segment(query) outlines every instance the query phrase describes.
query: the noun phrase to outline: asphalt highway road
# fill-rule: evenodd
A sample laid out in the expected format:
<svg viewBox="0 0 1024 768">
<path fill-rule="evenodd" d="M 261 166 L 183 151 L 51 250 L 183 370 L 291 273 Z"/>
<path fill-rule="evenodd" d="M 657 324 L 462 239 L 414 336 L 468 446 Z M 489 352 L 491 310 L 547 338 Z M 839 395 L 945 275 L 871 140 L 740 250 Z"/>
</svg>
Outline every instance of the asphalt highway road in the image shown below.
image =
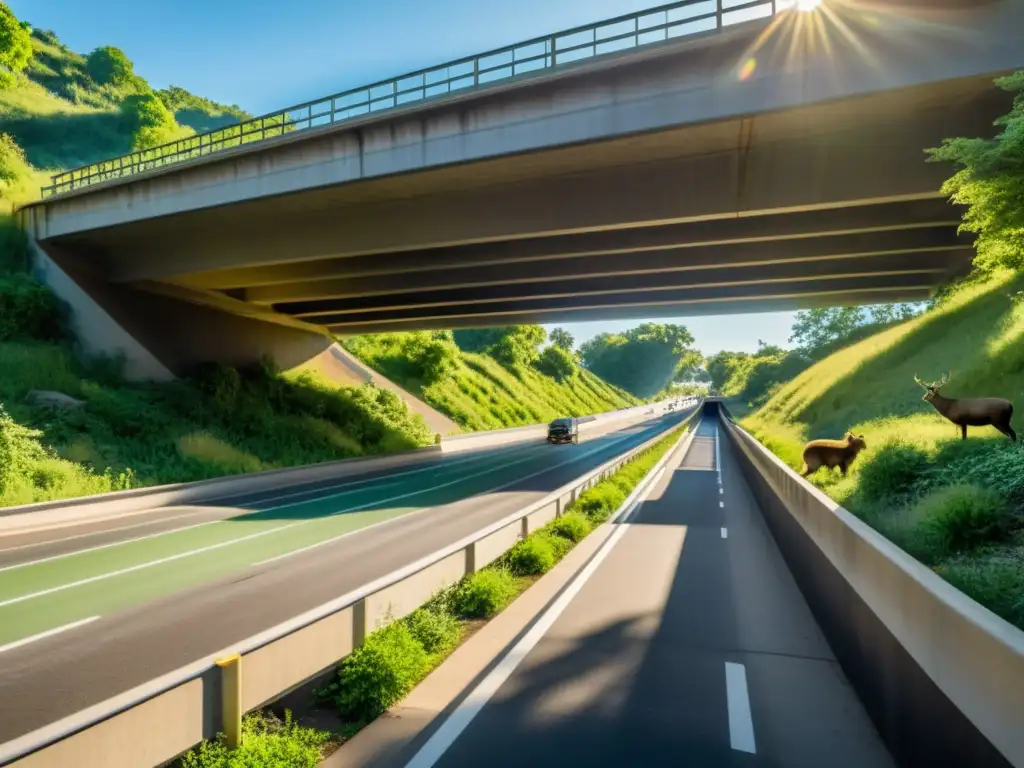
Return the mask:
<svg viewBox="0 0 1024 768">
<path fill-rule="evenodd" d="M 429 554 L 517 510 L 684 418 L 684 411 L 584 437 L 578 445 L 516 444 L 500 450 L 459 453 L 423 464 L 321 486 L 233 498 L 229 506 L 175 507 L 114 521 L 0 539 L 0 743 L 13 739 L 187 664 L 313 608 Z"/>
<path fill-rule="evenodd" d="M 676 455 L 635 515 L 613 533 L 603 559 L 601 550 L 561 598 L 538 620 L 539 632 L 529 631 L 430 736 L 410 747 L 407 768 L 566 766 L 741 766 L 889 768 L 894 764 L 826 643 L 770 534 L 727 441 L 720 440 L 714 415 L 702 421 L 689 453 Z"/>
</svg>

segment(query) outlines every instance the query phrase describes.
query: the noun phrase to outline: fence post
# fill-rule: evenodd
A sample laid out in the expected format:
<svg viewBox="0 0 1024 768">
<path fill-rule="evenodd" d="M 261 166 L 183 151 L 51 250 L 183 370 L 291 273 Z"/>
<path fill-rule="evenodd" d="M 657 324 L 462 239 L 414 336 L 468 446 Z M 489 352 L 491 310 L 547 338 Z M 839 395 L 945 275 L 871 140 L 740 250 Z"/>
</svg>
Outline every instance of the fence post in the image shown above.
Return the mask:
<svg viewBox="0 0 1024 768">
<path fill-rule="evenodd" d="M 221 671 L 222 723 L 223 732 L 229 749 L 236 749 L 241 746 L 242 738 L 241 722 L 242 718 L 241 673 L 240 665 L 242 657 L 237 653 L 216 662 Z"/>
</svg>

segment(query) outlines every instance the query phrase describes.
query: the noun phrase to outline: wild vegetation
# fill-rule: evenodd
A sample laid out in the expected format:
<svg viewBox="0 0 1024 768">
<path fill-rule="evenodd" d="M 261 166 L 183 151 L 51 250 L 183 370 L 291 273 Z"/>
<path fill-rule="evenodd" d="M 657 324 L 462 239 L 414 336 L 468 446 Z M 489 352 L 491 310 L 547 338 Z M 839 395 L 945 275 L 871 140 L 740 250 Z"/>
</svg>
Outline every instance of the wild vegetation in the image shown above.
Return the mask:
<svg viewBox="0 0 1024 768">
<path fill-rule="evenodd" d="M 723 351 L 703 361 L 712 393 L 731 398 L 747 406 L 758 406 L 764 403 L 775 389 L 813 364 L 839 349 L 920 313 L 925 307 L 911 304 L 891 304 L 866 307 L 845 307 L 819 308 L 798 312 L 789 341 L 797 346 L 789 350 L 760 341 L 757 353 Z"/>
<path fill-rule="evenodd" d="M 453 419 L 464 428 L 472 430 L 505 428 L 549 421 L 557 417 L 583 415 L 628 407 L 639 402 L 635 397 L 611 385 L 580 366 L 571 352 L 572 339 L 553 332 L 560 342 L 539 351 L 538 347 L 546 341 L 544 329 L 538 326 L 516 326 L 478 331 L 393 333 L 342 339 L 344 347 L 369 365 Z"/>
<path fill-rule="evenodd" d="M 702 361 L 702 356 L 692 346 L 695 339 L 684 325 L 646 323 L 620 334 L 599 334 L 582 345 L 580 349 L 580 359 L 588 370 L 641 398 L 653 397 L 675 383 L 686 381 L 696 372 Z"/>
</svg>

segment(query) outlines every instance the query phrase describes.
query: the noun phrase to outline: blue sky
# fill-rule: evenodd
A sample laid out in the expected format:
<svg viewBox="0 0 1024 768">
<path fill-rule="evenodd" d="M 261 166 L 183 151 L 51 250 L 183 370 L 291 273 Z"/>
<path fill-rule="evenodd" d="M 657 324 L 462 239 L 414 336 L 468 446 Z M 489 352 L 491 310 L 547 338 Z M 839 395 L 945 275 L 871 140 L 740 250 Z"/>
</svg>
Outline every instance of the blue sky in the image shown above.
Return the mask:
<svg viewBox="0 0 1024 768">
<path fill-rule="evenodd" d="M 353 87 L 557 31 L 658 5 L 658 0 L 434 0 L 428 3 L 410 0 L 280 2 L 276 0 L 145 0 L 6 0 L 16 15 L 38 27 L 54 30 L 71 49 L 85 53 L 99 46 L 114 45 L 124 50 L 142 76 L 158 89 L 173 84 L 218 101 L 237 104 L 258 115 Z M 769 343 L 786 344 L 793 313 L 674 319 L 690 327 L 702 352 L 709 354 L 724 349 L 754 351 L 759 337 Z M 577 323 L 568 328 L 580 341 L 599 332 L 622 330 L 642 321 Z"/>
</svg>

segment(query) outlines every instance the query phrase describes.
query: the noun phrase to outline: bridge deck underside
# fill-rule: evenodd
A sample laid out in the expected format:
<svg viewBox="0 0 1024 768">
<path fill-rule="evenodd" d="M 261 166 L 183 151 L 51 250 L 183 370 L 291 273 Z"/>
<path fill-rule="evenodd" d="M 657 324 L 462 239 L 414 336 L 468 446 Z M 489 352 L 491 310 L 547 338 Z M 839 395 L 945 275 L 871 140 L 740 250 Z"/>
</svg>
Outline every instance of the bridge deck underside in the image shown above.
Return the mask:
<svg viewBox="0 0 1024 768">
<path fill-rule="evenodd" d="M 763 311 L 925 299 L 940 284 L 969 271 L 974 239 L 957 232 L 961 213 L 937 191 L 950 169 L 924 161 L 923 147 L 937 146 L 946 135 L 983 135 L 1008 101 L 987 78 L 970 78 L 719 123 L 685 126 L 667 132 L 448 167 L 154 219 L 56 238 L 70 259 L 109 282 L 266 320 L 321 327 L 340 334 Z"/>
</svg>

